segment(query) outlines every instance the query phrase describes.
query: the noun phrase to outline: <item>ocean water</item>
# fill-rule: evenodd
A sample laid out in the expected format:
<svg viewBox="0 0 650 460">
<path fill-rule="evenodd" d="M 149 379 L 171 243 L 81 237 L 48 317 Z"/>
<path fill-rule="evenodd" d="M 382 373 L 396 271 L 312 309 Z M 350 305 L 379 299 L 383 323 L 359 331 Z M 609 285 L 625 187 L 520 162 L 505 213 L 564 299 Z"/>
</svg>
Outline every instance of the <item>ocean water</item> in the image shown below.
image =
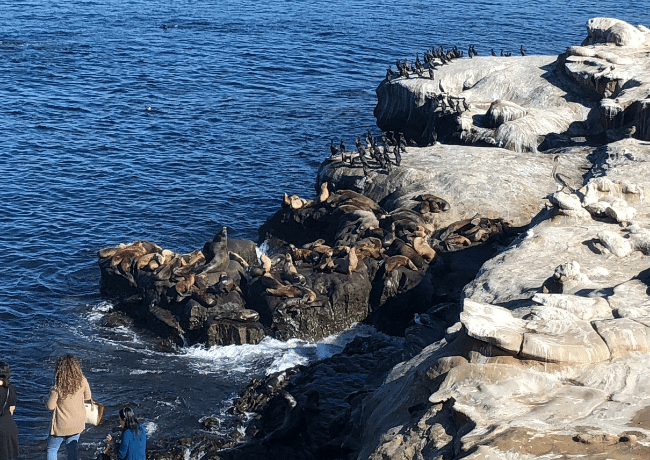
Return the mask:
<svg viewBox="0 0 650 460">
<path fill-rule="evenodd" d="M 441 3 L 417 0 L 400 2 L 288 0 L 264 2 L 257 0 L 134 0 L 0 1 L 0 314 L 0 357 L 11 364 L 19 396 L 16 416 L 25 458 L 41 458 L 51 414 L 43 408 L 57 356 L 70 351 L 80 357 L 96 399 L 107 404 L 107 424 L 86 430 L 81 442 L 88 459 L 98 449 L 120 406 L 131 404 L 152 431 L 151 440 L 197 433 L 201 416 L 221 416 L 233 397 L 252 377 L 335 354 L 354 333 L 374 333 L 364 327 L 319 343 L 267 340 L 256 346 L 180 349 L 176 354 L 162 350 L 148 333 L 127 328 L 111 330 L 99 326 L 100 315 L 112 306 L 99 295 L 98 249 L 144 238 L 180 253 L 201 247 L 225 224 L 233 237 L 257 239 L 257 228 L 278 208 L 283 192 L 313 198 L 316 168 L 329 154 L 329 140 L 352 142 L 369 128 L 378 133 L 372 113 L 376 100 L 374 91 L 391 63 L 437 46 L 466 48 L 472 43 L 483 56 L 492 48 L 516 53 L 522 44 L 530 54 L 557 54 L 585 39 L 586 20 L 603 15 L 650 26 L 650 11 L 642 1 L 452 1 Z"/>
</svg>

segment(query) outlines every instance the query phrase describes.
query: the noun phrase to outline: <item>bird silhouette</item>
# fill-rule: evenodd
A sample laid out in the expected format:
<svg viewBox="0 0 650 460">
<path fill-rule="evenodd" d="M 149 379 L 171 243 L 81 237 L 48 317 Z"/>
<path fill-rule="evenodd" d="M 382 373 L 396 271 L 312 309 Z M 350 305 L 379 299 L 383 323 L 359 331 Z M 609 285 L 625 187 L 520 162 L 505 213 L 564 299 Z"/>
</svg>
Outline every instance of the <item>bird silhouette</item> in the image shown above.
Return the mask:
<svg viewBox="0 0 650 460">
<path fill-rule="evenodd" d="M 332 139 L 330 146 L 331 156 L 336 156 L 334 155 L 338 154 L 338 149 L 334 144 Z"/>
</svg>

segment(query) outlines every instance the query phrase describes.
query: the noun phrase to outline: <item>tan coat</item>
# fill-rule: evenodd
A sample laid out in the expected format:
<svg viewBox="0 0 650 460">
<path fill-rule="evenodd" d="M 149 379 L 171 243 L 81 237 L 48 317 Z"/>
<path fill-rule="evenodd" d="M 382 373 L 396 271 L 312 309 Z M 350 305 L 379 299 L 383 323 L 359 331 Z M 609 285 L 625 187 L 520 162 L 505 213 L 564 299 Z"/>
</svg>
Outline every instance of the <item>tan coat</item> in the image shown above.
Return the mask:
<svg viewBox="0 0 650 460">
<path fill-rule="evenodd" d="M 82 432 L 85 428 L 86 412 L 85 414 L 84 400 L 91 400 L 91 392 L 86 378 L 84 376 L 81 387 L 73 394 L 63 399 L 60 398 L 58 393 L 53 387 L 46 404 L 47 410 L 54 410 L 53 414 L 50 434 L 57 436 L 71 436 Z"/>
</svg>

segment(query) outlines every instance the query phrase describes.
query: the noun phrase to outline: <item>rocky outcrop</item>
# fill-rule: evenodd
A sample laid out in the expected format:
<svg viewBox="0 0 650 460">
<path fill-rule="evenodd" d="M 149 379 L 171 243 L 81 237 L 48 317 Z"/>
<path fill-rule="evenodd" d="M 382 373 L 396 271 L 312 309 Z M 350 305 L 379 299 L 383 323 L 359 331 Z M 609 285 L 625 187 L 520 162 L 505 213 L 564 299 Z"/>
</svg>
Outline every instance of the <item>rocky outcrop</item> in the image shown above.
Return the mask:
<svg viewBox="0 0 650 460">
<path fill-rule="evenodd" d="M 359 458 L 534 458 L 550 453 L 584 455 L 590 458 L 642 458 L 646 451 L 635 443 L 650 436 L 644 416 L 649 405 L 643 383 L 647 378 L 648 328 L 648 267 L 646 243 L 650 224 L 647 201 L 648 153 L 645 143 L 635 138 L 638 134 L 614 137 L 610 120 L 602 123 L 604 144 L 587 155 L 593 166 L 583 182 L 567 186 L 556 176 L 558 191 L 547 194 L 548 207 L 537 215 L 521 238 L 483 265 L 476 279 L 464 287 L 461 319 L 440 342 L 425 349 L 411 360 L 396 367 L 383 386 L 363 402 L 369 424 L 362 431 L 362 447 Z M 617 21 L 589 21 L 590 38 L 583 44 L 590 53 L 569 49 L 557 62 L 579 85 L 605 98 L 616 94 L 626 99 L 625 89 L 636 87 L 645 74 L 637 57 L 645 54 L 645 29 L 622 25 Z M 582 54 L 582 58 L 605 59 L 628 72 L 622 84 L 605 85 L 596 67 L 582 69 L 588 77 L 576 78 L 573 56 Z M 510 105 L 494 105 L 495 120 L 526 117 L 527 104 L 518 103 L 524 111 Z M 625 104 L 618 127 L 637 121 L 639 97 Z M 423 415 L 405 418 L 405 408 L 421 402 Z M 554 149 L 566 171 L 565 154 L 575 146 Z M 429 390 L 428 402 L 422 401 L 427 390 L 402 391 L 403 385 Z"/>
<path fill-rule="evenodd" d="M 265 334 L 257 312 L 246 308 L 245 296 L 248 290 L 245 269 L 256 257 L 253 241 L 229 240 L 225 228 L 201 249 L 188 254 L 177 254 L 169 250 L 164 250 L 154 243 L 143 241 L 102 249 L 98 253 L 101 272 L 100 288 L 103 295 L 117 299 L 116 308 L 134 318 L 138 324 L 155 332 L 170 344 L 181 346 L 186 343 L 203 343 L 208 346 L 230 344 L 259 343 Z"/>
</svg>

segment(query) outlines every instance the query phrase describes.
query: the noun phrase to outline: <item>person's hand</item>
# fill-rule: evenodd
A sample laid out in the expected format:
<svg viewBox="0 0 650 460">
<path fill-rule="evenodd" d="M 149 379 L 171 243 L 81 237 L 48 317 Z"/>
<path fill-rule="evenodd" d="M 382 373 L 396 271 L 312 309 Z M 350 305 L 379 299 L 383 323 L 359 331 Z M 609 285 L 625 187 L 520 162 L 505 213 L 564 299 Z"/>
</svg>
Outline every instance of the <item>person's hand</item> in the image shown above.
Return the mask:
<svg viewBox="0 0 650 460">
<path fill-rule="evenodd" d="M 115 441 L 114 440 L 113 438 L 109 433 L 106 438 L 107 443 L 111 446 L 113 445 Z"/>
</svg>

